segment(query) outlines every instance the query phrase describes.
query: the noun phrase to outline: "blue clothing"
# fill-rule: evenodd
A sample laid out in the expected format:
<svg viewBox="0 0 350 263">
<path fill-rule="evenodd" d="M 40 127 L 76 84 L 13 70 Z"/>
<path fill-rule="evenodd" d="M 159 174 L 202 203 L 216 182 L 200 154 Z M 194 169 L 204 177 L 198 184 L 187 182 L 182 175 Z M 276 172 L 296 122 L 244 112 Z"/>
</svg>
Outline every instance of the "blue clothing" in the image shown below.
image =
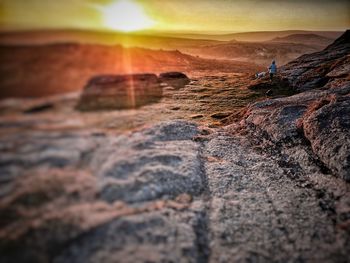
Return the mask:
<svg viewBox="0 0 350 263">
<path fill-rule="evenodd" d="M 269 68 L 269 73 L 276 74 L 277 72 L 277 67 L 275 63 L 272 63 Z"/>
</svg>

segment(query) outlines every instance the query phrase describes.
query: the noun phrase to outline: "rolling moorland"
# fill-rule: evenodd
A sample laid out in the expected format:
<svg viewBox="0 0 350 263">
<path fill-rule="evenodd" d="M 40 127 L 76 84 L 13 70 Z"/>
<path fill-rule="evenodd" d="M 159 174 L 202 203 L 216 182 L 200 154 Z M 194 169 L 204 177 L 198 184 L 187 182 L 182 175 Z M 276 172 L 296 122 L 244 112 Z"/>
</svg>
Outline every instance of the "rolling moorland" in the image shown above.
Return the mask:
<svg viewBox="0 0 350 263">
<path fill-rule="evenodd" d="M 285 38 L 285 31 L 278 34 L 269 33 L 264 37 L 274 36 L 270 41 L 259 42 L 223 41 L 179 38 L 160 36 L 138 35 L 134 36 L 89 32 L 62 31 L 54 32 L 39 31 L 35 32 L 3 33 L 0 36 L 0 57 L 2 62 L 0 66 L 0 98 L 15 96 L 28 97 L 34 97 L 80 90 L 92 76 L 104 74 L 119 74 L 135 72 L 153 72 L 157 73 L 176 70 L 184 72 L 190 75 L 194 72 L 215 72 L 251 73 L 265 70 L 273 58 L 281 65 L 303 54 L 318 51 L 324 48 L 334 40 L 329 37 L 340 34 L 336 32 L 324 32 L 327 37 L 310 33 L 294 35 Z M 257 34 L 251 33 L 250 39 Z M 282 36 L 277 40 L 275 36 Z M 237 33 L 238 38 L 242 35 Z M 261 37 L 261 32 L 257 38 Z"/>
</svg>

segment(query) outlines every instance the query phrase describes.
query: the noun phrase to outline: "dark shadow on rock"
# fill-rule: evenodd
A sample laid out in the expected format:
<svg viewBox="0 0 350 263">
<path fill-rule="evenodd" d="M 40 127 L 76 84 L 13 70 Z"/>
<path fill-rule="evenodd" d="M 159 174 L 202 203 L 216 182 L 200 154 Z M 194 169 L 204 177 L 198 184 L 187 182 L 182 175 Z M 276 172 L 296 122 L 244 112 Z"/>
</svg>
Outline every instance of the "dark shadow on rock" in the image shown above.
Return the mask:
<svg viewBox="0 0 350 263">
<path fill-rule="evenodd" d="M 277 77 L 275 77 L 272 81 L 266 78 L 264 79 L 253 80 L 248 87 L 248 89 L 259 92 L 264 93 L 268 96 L 288 96 L 293 95 L 297 93 L 297 91 L 291 87 L 287 81 L 281 78 Z"/>
<path fill-rule="evenodd" d="M 162 82 L 167 84 L 177 89 L 183 88 L 188 84 L 190 83 L 190 79 L 184 74 L 180 72 L 167 72 L 165 73 L 161 73 L 159 77 L 161 81 Z"/>
<path fill-rule="evenodd" d="M 309 109 L 307 113 L 301 121 L 305 137 L 310 141 L 313 150 L 326 165 L 335 173 L 347 181 L 350 181 L 350 97 L 348 96 L 337 98 L 333 95 L 322 98 L 309 107 Z"/>
<path fill-rule="evenodd" d="M 232 113 L 233 112 L 218 112 L 211 115 L 212 118 L 221 120 L 226 118 L 230 116 Z"/>
<path fill-rule="evenodd" d="M 27 109 L 22 113 L 27 114 L 34 114 L 44 112 L 48 110 L 50 110 L 54 108 L 54 105 L 51 103 L 46 103 L 38 105 L 28 108 L 30 109 Z"/>
</svg>

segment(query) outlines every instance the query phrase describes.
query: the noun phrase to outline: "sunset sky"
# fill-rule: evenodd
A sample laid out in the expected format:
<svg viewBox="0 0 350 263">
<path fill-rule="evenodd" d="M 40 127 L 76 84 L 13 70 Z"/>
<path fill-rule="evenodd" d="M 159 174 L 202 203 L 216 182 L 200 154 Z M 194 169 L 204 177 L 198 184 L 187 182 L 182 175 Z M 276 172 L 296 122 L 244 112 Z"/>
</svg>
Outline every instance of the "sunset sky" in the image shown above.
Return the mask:
<svg viewBox="0 0 350 263">
<path fill-rule="evenodd" d="M 284 30 L 291 29 L 316 30 L 343 30 L 350 27 L 350 0 L 335 0 L 329 1 L 319 0 L 214 0 L 93 0 L 0 0 L 0 30 L 61 29 L 80 29 L 130 31 L 145 30 L 191 32 L 227 32 Z"/>
</svg>

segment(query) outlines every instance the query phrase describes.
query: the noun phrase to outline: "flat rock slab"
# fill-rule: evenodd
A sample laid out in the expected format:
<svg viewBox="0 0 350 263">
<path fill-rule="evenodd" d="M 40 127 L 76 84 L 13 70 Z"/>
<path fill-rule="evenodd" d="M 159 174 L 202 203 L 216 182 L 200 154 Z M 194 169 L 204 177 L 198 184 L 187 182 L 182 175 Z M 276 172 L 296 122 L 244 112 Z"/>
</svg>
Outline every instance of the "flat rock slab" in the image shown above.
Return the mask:
<svg viewBox="0 0 350 263">
<path fill-rule="evenodd" d="M 197 201 L 196 209 L 188 209 L 193 197 L 200 195 L 204 188 L 204 175 L 202 161 L 200 157 L 200 144 L 191 139 L 199 133 L 196 124 L 180 121 L 162 123 L 139 131 L 117 136 L 90 132 L 34 132 L 23 136 L 16 134 L 3 137 L 0 142 L 0 212 L 3 216 L 0 221 L 0 262 L 11 262 L 115 262 L 115 258 L 123 258 L 123 262 L 153 261 L 196 262 L 202 258 L 205 252 L 200 251 L 199 231 L 204 231 L 203 220 L 201 201 Z"/>
<path fill-rule="evenodd" d="M 153 74 L 131 74 L 129 75 L 114 75 L 98 76 L 93 78 L 88 82 L 83 91 L 79 102 L 76 108 L 82 111 L 107 110 L 124 109 L 134 108 L 159 101 L 162 97 L 162 89 L 158 77 Z"/>
<path fill-rule="evenodd" d="M 313 183 L 303 169 L 297 169 L 298 164 L 290 165 L 283 165 L 281 158 L 287 158 L 275 153 L 271 155 L 259 154 L 251 148 L 251 142 L 249 138 L 222 132 L 205 144 L 204 156 L 207 160 L 205 167 L 211 199 L 209 216 L 211 253 L 210 262 L 315 262 L 345 262 L 350 259 L 347 254 L 349 237 L 347 230 L 340 227 L 345 221 L 333 218 L 328 211 L 329 205 L 334 202 L 334 215 L 345 211 L 341 204 L 350 200 L 349 190 L 344 181 L 316 173 L 317 183 Z M 341 201 L 330 201 L 340 197 Z M 334 183 L 334 187 L 329 186 Z"/>
</svg>

